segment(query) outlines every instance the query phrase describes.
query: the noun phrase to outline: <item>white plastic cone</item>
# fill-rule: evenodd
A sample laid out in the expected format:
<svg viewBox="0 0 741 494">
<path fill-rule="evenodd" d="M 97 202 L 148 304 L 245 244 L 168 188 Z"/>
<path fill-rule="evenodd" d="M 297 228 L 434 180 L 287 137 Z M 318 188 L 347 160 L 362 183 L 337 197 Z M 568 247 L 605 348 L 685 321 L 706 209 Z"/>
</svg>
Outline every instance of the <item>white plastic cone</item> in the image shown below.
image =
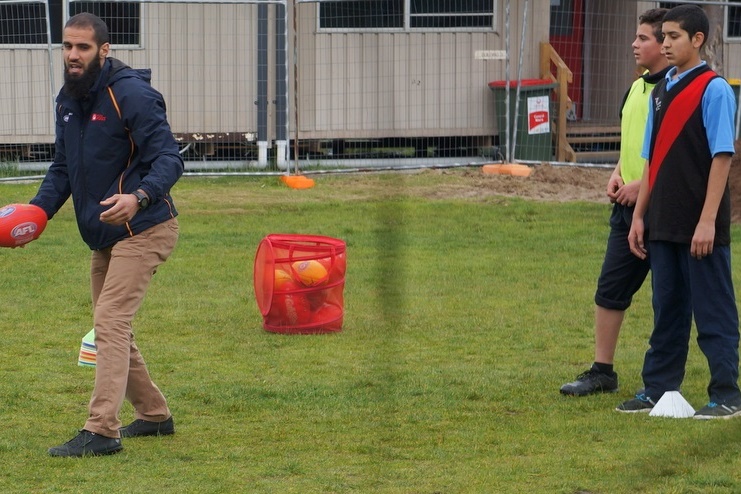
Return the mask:
<svg viewBox="0 0 741 494">
<path fill-rule="evenodd" d="M 664 393 L 662 397 L 650 412 L 650 416 L 677 418 L 688 418 L 693 416 L 695 412 L 694 408 L 689 404 L 679 391 L 669 391 Z"/>
</svg>

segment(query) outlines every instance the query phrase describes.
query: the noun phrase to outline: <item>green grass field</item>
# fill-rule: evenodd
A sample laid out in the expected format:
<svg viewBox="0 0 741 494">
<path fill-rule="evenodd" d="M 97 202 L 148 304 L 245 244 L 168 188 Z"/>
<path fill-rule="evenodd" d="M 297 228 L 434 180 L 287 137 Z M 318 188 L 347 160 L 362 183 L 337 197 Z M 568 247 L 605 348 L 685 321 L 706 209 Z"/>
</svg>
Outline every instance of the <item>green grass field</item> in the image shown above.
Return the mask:
<svg viewBox="0 0 741 494">
<path fill-rule="evenodd" d="M 652 320 L 649 285 L 639 292 L 626 319 L 616 359 L 621 381 L 620 393 L 577 399 L 562 397 L 557 389 L 587 367 L 593 357 L 593 294 L 607 235 L 608 204 L 548 203 L 513 198 L 439 194 L 441 187 L 468 187 L 462 173 L 424 173 L 321 176 L 312 190 L 288 190 L 274 178 L 182 178 L 173 193 L 180 212 L 181 238 L 173 257 L 160 268 L 135 322 L 136 336 L 154 379 L 167 396 L 176 421 L 176 436 L 125 440 L 123 453 L 109 457 L 65 459 L 47 457 L 47 448 L 70 439 L 84 423 L 95 371 L 76 366 L 81 337 L 92 327 L 88 285 L 89 251 L 79 238 L 70 203 L 50 223 L 41 238 L 24 249 L 0 249 L 0 353 L 0 492 L 255 493 L 741 493 L 741 420 L 701 421 L 620 414 L 612 409 L 641 386 L 640 371 Z M 259 241 L 269 233 L 310 233 L 342 238 L 348 250 L 343 332 L 309 337 L 266 333 L 252 293 L 252 262 Z M 695 409 L 705 405 L 708 373 L 704 357 L 693 341 L 683 391 Z M 0 184 L 0 204 L 29 201 L 39 184 Z M 738 261 L 741 229 L 734 227 L 734 254 Z M 124 423 L 133 417 L 128 403 L 121 412 Z M 741 264 L 737 263 L 736 287 L 741 287 Z"/>
</svg>

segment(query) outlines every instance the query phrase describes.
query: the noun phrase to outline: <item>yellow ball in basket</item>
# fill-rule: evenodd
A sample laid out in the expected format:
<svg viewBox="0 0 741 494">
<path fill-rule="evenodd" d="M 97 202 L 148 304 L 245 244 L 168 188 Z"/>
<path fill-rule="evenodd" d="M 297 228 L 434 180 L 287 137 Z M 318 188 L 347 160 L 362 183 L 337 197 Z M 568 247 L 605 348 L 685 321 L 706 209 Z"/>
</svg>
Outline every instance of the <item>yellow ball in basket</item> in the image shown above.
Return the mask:
<svg viewBox="0 0 741 494">
<path fill-rule="evenodd" d="M 282 269 L 275 269 L 274 276 L 274 290 L 283 290 L 286 283 L 291 283 L 292 285 L 294 281 L 292 277 L 289 273 Z"/>
<path fill-rule="evenodd" d="M 292 264 L 293 270 L 299 281 L 304 285 L 309 287 L 322 285 L 327 282 L 327 269 L 319 262 L 315 260 L 309 260 L 305 261 L 297 261 Z"/>
</svg>

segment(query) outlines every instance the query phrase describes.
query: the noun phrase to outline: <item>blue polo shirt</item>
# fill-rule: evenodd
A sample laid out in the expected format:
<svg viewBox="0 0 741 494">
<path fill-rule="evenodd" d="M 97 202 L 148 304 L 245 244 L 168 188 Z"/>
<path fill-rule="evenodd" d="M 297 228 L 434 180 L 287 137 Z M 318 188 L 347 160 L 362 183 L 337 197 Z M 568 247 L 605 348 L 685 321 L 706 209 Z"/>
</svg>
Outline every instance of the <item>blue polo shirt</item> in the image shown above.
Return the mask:
<svg viewBox="0 0 741 494">
<path fill-rule="evenodd" d="M 727 153 L 734 154 L 736 99 L 732 89 L 724 78 L 715 78 L 710 81 L 702 99 L 702 106 L 703 120 L 710 149 L 713 157 L 720 153 Z M 644 135 L 644 140 L 641 155 L 644 159 L 648 159 L 653 128 L 653 101 L 649 99 L 649 108 Z M 669 92 L 676 83 L 691 72 L 707 63 L 703 60 L 699 65 L 679 75 L 677 79 L 673 79 L 678 69 L 673 66 L 666 74 L 667 84 L 665 89 Z"/>
</svg>

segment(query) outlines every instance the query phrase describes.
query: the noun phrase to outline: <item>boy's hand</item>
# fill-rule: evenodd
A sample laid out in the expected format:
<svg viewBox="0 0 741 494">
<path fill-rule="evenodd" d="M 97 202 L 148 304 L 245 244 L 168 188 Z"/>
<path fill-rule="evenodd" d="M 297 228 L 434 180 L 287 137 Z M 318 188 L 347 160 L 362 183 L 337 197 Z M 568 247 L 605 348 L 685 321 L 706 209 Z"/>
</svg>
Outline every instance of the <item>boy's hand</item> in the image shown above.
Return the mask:
<svg viewBox="0 0 741 494">
<path fill-rule="evenodd" d="M 637 200 L 638 195 L 641 183 L 640 179 L 624 185 L 619 189 L 615 195 L 615 199 L 614 201 L 624 206 L 629 207 L 634 206 Z"/>
<path fill-rule="evenodd" d="M 606 193 L 611 203 L 617 202 L 617 197 L 619 192 L 621 188 L 624 184 L 622 179 L 619 174 L 613 173 L 610 178 L 607 185 Z"/>
<path fill-rule="evenodd" d="M 701 221 L 696 227 L 692 240 L 690 252 L 693 258 L 700 259 L 709 255 L 712 254 L 713 250 L 715 234 L 715 226 L 714 222 L 708 221 Z"/>
<path fill-rule="evenodd" d="M 632 221 L 631 228 L 628 235 L 628 240 L 631 252 L 640 259 L 647 259 L 647 250 L 644 244 L 644 223 L 642 218 L 637 218 L 634 216 Z"/>
</svg>

